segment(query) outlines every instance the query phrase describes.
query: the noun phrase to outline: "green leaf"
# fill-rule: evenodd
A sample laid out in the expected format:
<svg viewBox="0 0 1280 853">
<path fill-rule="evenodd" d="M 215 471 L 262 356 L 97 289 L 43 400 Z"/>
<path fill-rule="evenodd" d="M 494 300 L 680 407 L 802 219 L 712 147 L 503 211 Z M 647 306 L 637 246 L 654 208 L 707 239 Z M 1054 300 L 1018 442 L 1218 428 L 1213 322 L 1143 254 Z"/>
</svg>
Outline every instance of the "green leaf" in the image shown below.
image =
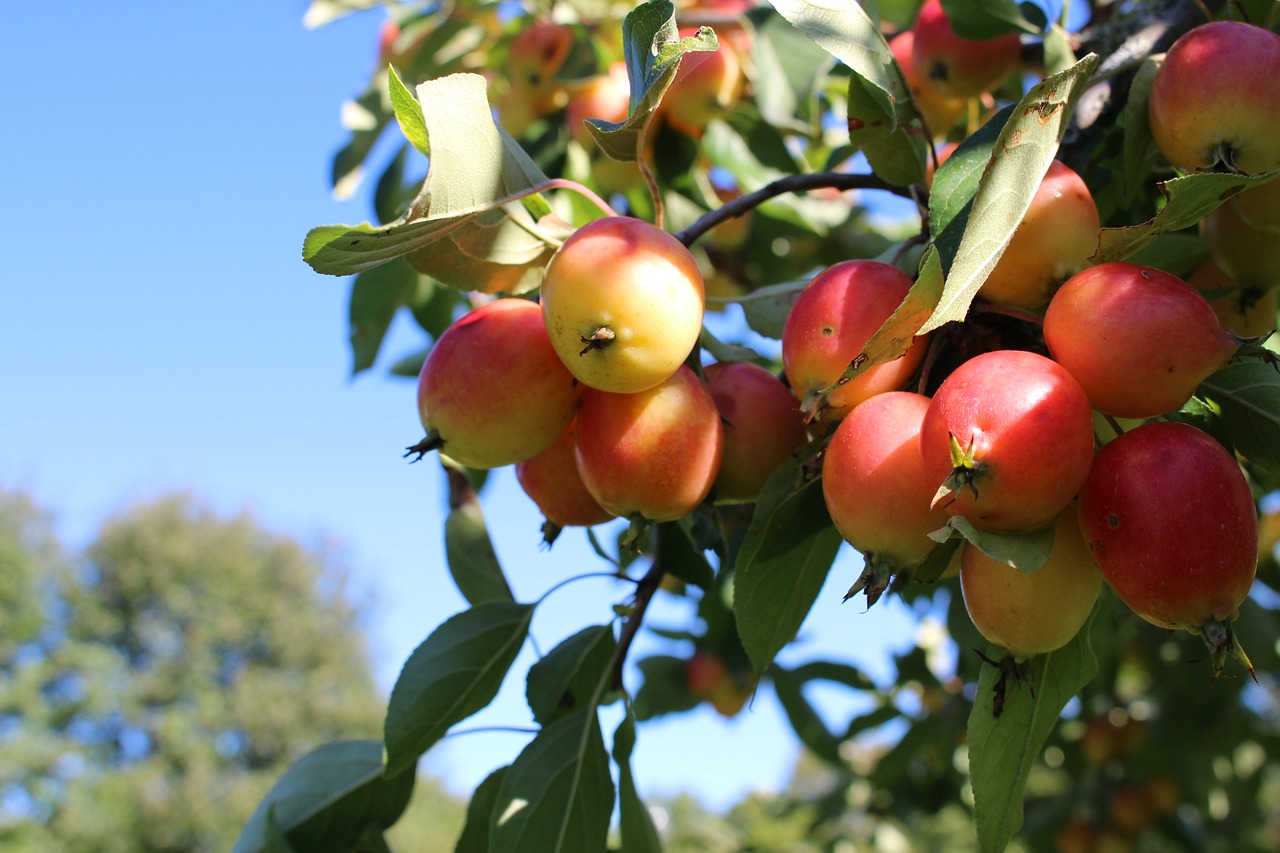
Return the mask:
<svg viewBox="0 0 1280 853">
<path fill-rule="evenodd" d="M 430 156 L 430 145 L 427 127 L 421 105 L 400 78 L 394 67 L 388 66 L 388 85 L 391 104 L 402 132 L 407 140 L 422 154 Z"/>
<path fill-rule="evenodd" d="M 604 853 L 614 800 L 614 786 L 595 708 L 585 707 L 543 728 L 509 767 L 501 785 L 491 827 L 491 850 L 538 853 Z"/>
<path fill-rule="evenodd" d="M 512 201 L 546 183 L 547 178 L 513 139 L 494 123 L 487 99 L 485 78 L 474 74 L 456 74 L 419 84 L 417 92 L 433 153 L 424 186 L 406 215 L 390 225 L 327 226 L 311 229 L 304 242 L 303 257 L 317 272 L 336 275 L 355 274 L 419 248 L 451 232 L 475 217 Z"/>
<path fill-rule="evenodd" d="M 370 824 L 384 829 L 395 823 L 407 805 L 413 790 L 414 775 L 408 774 L 392 779 L 385 778 L 382 757 L 382 744 L 374 739 L 326 743 L 309 752 L 292 765 L 269 791 L 243 829 L 233 849 L 233 853 L 255 853 L 272 849 L 272 838 L 276 840 L 275 849 L 280 849 L 281 836 L 294 849 L 310 851 L 346 851 Z"/>
<path fill-rule="evenodd" d="M 618 769 L 619 827 L 621 838 L 621 849 L 631 853 L 662 853 L 662 843 L 651 814 L 639 796 L 630 764 L 630 758 L 636 742 L 636 718 L 629 707 L 626 714 L 614 733 L 612 745 L 612 757 Z"/>
<path fill-rule="evenodd" d="M 1280 169 L 1253 176 L 1224 173 L 1199 173 L 1175 178 L 1156 185 L 1167 201 L 1153 218 L 1137 225 L 1101 229 L 1098 250 L 1090 260 L 1095 263 L 1124 260 L 1164 233 L 1181 230 L 1193 226 L 1237 192 L 1267 182 L 1280 175 Z"/>
<path fill-rule="evenodd" d="M 955 33 L 967 39 L 980 40 L 989 39 L 1012 33 L 1040 34 L 1040 29 L 1027 20 L 1016 0 L 942 0 L 942 6 Z"/>
<path fill-rule="evenodd" d="M 718 362 L 760 361 L 762 356 L 750 347 L 722 341 L 704 327 L 699 334 L 699 346 L 708 353 Z"/>
<path fill-rule="evenodd" d="M 586 627 L 560 643 L 529 669 L 526 680 L 526 697 L 535 720 L 542 725 L 546 725 L 585 706 L 595 698 L 597 689 L 604 679 L 609 678 L 616 646 L 613 630 L 608 624 Z"/>
<path fill-rule="evenodd" d="M 1071 44 L 1071 34 L 1060 25 L 1054 22 L 1045 34 L 1043 41 L 1045 69 L 1047 74 L 1056 74 L 1066 70 L 1078 61 Z"/>
<path fill-rule="evenodd" d="M 654 560 L 673 576 L 704 589 L 710 589 L 714 582 L 714 571 L 704 554 L 694 543 L 691 517 L 687 516 L 676 521 L 658 523 L 654 529 Z"/>
<path fill-rule="evenodd" d="M 747 324 L 754 331 L 763 336 L 780 340 L 787 316 L 799 295 L 806 285 L 807 281 L 800 281 L 763 287 L 753 291 L 737 300 L 743 310 Z"/>
<path fill-rule="evenodd" d="M 343 123 L 352 133 L 348 143 L 335 154 L 331 167 L 331 182 L 334 194 L 339 199 L 348 199 L 352 196 L 362 180 L 364 163 L 393 115 L 387 92 L 375 78 L 360 96 L 343 104 Z"/>
<path fill-rule="evenodd" d="M 355 375 L 373 366 L 385 335 L 398 309 L 412 298 L 418 286 L 418 276 L 406 263 L 398 262 L 360 273 L 353 281 L 349 304 L 349 337 L 353 360 L 351 374 Z"/>
<path fill-rule="evenodd" d="M 467 489 L 460 496 L 458 504 L 451 509 L 444 526 L 446 557 L 450 573 L 457 587 L 469 604 L 475 605 L 487 601 L 499 601 L 514 602 L 514 596 L 495 553 L 486 525 L 481 505 L 473 489 Z"/>
<path fill-rule="evenodd" d="M 1003 852 L 1023 821 L 1023 793 L 1030 770 L 1068 701 L 1098 673 L 1098 663 L 1089 638 L 1093 618 L 1069 644 L 1054 652 L 1033 657 L 1025 665 L 1032 682 L 1011 684 L 1000 714 L 995 716 L 993 699 L 1001 670 L 994 666 L 983 666 L 968 723 L 969 765 L 974 797 L 975 821 L 981 850 L 985 853 Z M 993 657 L 1004 653 L 997 646 L 989 650 Z"/>
<path fill-rule="evenodd" d="M 803 694 L 802 687 L 805 682 L 790 671 L 780 668 L 775 664 L 769 671 L 777 698 L 799 740 L 816 756 L 826 762 L 838 767 L 847 767 L 847 763 L 840 755 L 841 738 L 832 733 Z"/>
<path fill-rule="evenodd" d="M 628 162 L 635 161 L 640 151 L 640 140 L 677 72 L 683 56 L 689 52 L 718 50 L 718 41 L 710 28 L 704 26 L 697 36 L 680 38 L 676 24 L 674 5 L 668 0 L 648 0 L 631 10 L 623 20 L 624 57 L 630 84 L 630 99 L 628 117 L 622 122 L 614 123 L 588 118 L 586 124 L 595 141 L 606 155 L 613 159 Z"/>
<path fill-rule="evenodd" d="M 908 87 L 878 26 L 857 3 L 815 2 L 808 0 L 771 0 L 772 5 L 785 18 L 816 43 L 846 65 L 854 75 L 865 82 L 866 108 L 858 118 L 865 123 L 882 122 L 887 130 L 892 131 L 914 114 Z"/>
<path fill-rule="evenodd" d="M 769 14 L 757 22 L 753 56 L 756 68 L 754 101 L 764 119 L 774 126 L 787 127 L 796 125 L 798 116 L 807 116 L 823 75 L 833 64 L 831 56 L 779 15 Z"/>
<path fill-rule="evenodd" d="M 684 712 L 696 707 L 700 700 L 689 692 L 686 679 L 687 659 L 665 655 L 655 655 L 641 659 L 636 664 L 642 675 L 641 687 L 637 690 L 633 702 L 633 710 L 638 720 L 645 721 L 665 714 Z"/>
<path fill-rule="evenodd" d="M 464 827 L 455 847 L 455 853 L 490 853 L 490 831 L 499 792 L 508 767 L 503 766 L 489 774 L 477 787 L 473 793 L 467 807 Z"/>
<path fill-rule="evenodd" d="M 535 605 L 496 601 L 480 603 L 446 620 L 410 655 L 391 693 L 384 729 L 388 777 L 413 769 L 420 755 L 437 742 L 453 725 L 486 706 L 495 697 L 506 674 L 525 640 Z"/>
<path fill-rule="evenodd" d="M 900 125 L 895 126 L 881 117 L 875 95 L 877 91 L 869 82 L 856 75 L 851 75 L 849 82 L 847 103 L 850 144 L 863 152 L 873 172 L 887 182 L 902 186 L 925 182 L 929 150 L 922 123 L 915 115 L 907 114 Z"/>
<path fill-rule="evenodd" d="M 1200 385 L 1200 392 L 1214 401 L 1220 409 L 1222 425 L 1235 449 L 1252 462 L 1272 471 L 1280 470 L 1280 376 L 1275 367 L 1261 362 L 1247 361 L 1232 365 L 1210 377 Z"/>
<path fill-rule="evenodd" d="M 1123 156 L 1122 197 L 1127 203 L 1135 200 L 1140 190 L 1147 185 L 1153 167 L 1158 157 L 1158 151 L 1151 134 L 1149 118 L 1149 93 L 1160 63 L 1151 57 L 1146 57 L 1139 66 L 1132 79 L 1123 114 L 1124 139 L 1123 144 Z"/>
<path fill-rule="evenodd" d="M 755 509 L 738 556 L 734 578 L 733 609 L 740 638 L 756 673 L 766 671 L 777 652 L 794 638 L 817 597 L 843 539 L 830 520 L 822 492 L 821 478 L 800 483 L 800 464 L 791 458 L 767 481 Z"/>
<path fill-rule="evenodd" d="M 930 188 L 929 205 L 930 228 L 933 235 L 932 245 L 938 250 L 944 273 L 950 269 L 958 249 L 979 184 L 991 159 L 992 152 L 1001 132 L 1013 110 L 1012 105 L 997 113 L 973 134 L 966 138 L 938 168 Z"/>
<path fill-rule="evenodd" d="M 829 393 L 856 378 L 871 367 L 897 359 L 906 353 L 914 341 L 916 334 L 936 309 L 943 292 L 943 277 L 937 251 L 931 245 L 922 259 L 920 276 L 912 286 L 901 304 L 873 335 L 859 354 L 854 357 L 838 379 L 821 393 Z"/>
<path fill-rule="evenodd" d="M 952 516 L 945 527 L 929 535 L 935 541 L 944 542 L 957 534 L 993 559 L 1011 566 L 1022 572 L 1031 572 L 1041 567 L 1051 554 L 1053 545 L 1055 527 L 1052 523 L 1047 527 L 1037 531 L 1010 533 L 984 531 L 974 527 L 970 521 L 960 516 Z"/>
<path fill-rule="evenodd" d="M 946 284 L 939 308 L 920 331 L 928 332 L 949 322 L 963 320 L 976 293 L 1001 256 L 1029 206 L 1030 201 L 1054 157 L 1074 106 L 1099 60 L 1092 53 L 1066 71 L 1049 77 L 1031 88 L 1014 109 L 993 150 L 992 159 L 980 181 L 954 260 L 947 272 Z"/>
</svg>

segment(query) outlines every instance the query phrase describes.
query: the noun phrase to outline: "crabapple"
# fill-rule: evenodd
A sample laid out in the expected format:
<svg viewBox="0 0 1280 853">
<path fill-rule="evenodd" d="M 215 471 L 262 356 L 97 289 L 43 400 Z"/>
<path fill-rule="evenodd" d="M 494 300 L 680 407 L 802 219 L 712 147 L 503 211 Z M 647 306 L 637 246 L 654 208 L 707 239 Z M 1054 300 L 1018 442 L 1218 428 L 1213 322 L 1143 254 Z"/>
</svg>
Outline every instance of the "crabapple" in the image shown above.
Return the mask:
<svg viewBox="0 0 1280 853">
<path fill-rule="evenodd" d="M 738 682 L 721 656 L 706 650 L 698 650 L 687 660 L 685 674 L 686 685 L 693 696 L 709 702 L 715 710 L 723 716 L 732 717 L 742 710 L 752 691 Z"/>
<path fill-rule="evenodd" d="M 538 304 L 517 297 L 490 301 L 463 316 L 440 335 L 420 371 L 417 397 L 420 416 L 429 437 L 412 450 L 423 453 L 435 448 L 461 464 L 484 470 L 529 459 L 549 447 L 569 426 L 581 400 L 583 388 L 562 365 L 549 341 Z"/>
<path fill-rule="evenodd" d="M 947 96 L 936 90 L 931 81 L 921 76 L 912 61 L 914 34 L 909 30 L 904 30 L 889 40 L 889 46 L 907 84 L 917 109 L 928 127 L 930 133 L 936 136 L 944 134 L 954 125 L 966 109 L 966 99 Z"/>
<path fill-rule="evenodd" d="M 610 65 L 607 73 L 594 77 L 570 94 L 565 115 L 571 138 L 586 149 L 593 145 L 593 139 L 585 119 L 597 119 L 615 123 L 625 121 L 629 109 L 630 85 L 625 63 L 616 62 Z"/>
<path fill-rule="evenodd" d="M 1075 377 L 1087 392 L 1091 404 L 1104 413 L 1127 418 L 1154 417 L 1182 407 L 1203 380 L 1226 365 L 1239 346 L 1229 331 L 1222 328 L 1210 305 L 1194 287 L 1167 272 L 1127 262 L 1109 262 L 1084 270 L 1065 282 L 1052 299 L 1044 317 L 1044 339 L 1052 356 Z"/>
<path fill-rule="evenodd" d="M 1176 422 L 1150 422 L 1121 435 L 1100 450 L 1079 498 L 1079 525 L 1089 548 L 1109 586 L 1137 615 L 1157 626 L 1202 634 L 1211 649 L 1216 675 L 1228 650 L 1243 657 L 1229 627 L 1254 581 L 1258 556 L 1258 518 L 1250 487 L 1232 454 L 1209 435 L 1189 425 Z"/>
<path fill-rule="evenodd" d="M 561 528 L 569 526 L 590 526 L 610 520 L 614 516 L 601 507 L 587 489 L 578 471 L 575 455 L 575 422 L 549 447 L 533 457 L 515 464 L 515 472 L 519 485 L 538 507 L 545 519 L 544 538 L 548 544 L 555 539 Z"/>
<path fill-rule="evenodd" d="M 1003 648 L 1018 660 L 1060 649 L 1078 633 L 1094 607 L 1102 586 L 1102 578 L 1080 533 L 1076 518 L 1076 508 L 1072 503 L 1056 519 L 1052 550 L 1047 560 L 1034 571 L 1024 572 L 989 556 L 967 541 L 962 547 L 960 581 L 965 606 L 975 626 L 988 641 Z"/>
<path fill-rule="evenodd" d="M 1006 249 L 979 290 L 979 295 L 992 302 L 1037 310 L 1048 303 L 1053 292 L 1061 283 L 1085 267 L 1097 247 L 1100 224 L 1098 211 L 1091 192 L 1079 175 L 1060 161 L 1054 160 L 1050 165 Z"/>
<path fill-rule="evenodd" d="M 765 368 L 749 362 L 719 362 L 708 365 L 704 370 L 707 388 L 714 400 L 723 422 L 724 436 L 723 455 L 715 485 L 715 498 L 718 503 L 742 503 L 755 501 L 769 477 L 783 460 L 806 439 L 804 424 L 795 398 L 787 387 Z"/>
<path fill-rule="evenodd" d="M 928 481 L 937 491 L 935 498 L 952 515 L 963 516 L 979 529 L 995 531 L 1024 531 L 1042 528 L 1051 523 L 1076 494 L 1087 477 L 1093 457 L 1093 436 L 1090 403 L 1079 383 L 1060 364 L 1032 352 L 999 350 L 977 355 L 954 370 L 936 390 L 921 426 L 920 440 Z"/>
<path fill-rule="evenodd" d="M 1215 21 L 1200 25 L 1181 36 L 1170 48 L 1153 79 L 1148 106 L 1151 134 L 1161 152 L 1172 165 L 1186 172 L 1209 171 L 1220 168 L 1252 175 L 1280 167 L 1280 147 L 1275 143 L 1280 136 L 1280 36 L 1266 29 L 1237 21 Z"/>
<path fill-rule="evenodd" d="M 817 417 L 830 422 L 838 420 L 859 403 L 879 393 L 899 388 L 910 378 L 924 357 L 923 339 L 916 339 L 906 354 L 896 360 L 873 366 L 855 379 L 822 395 L 821 390 L 835 383 L 872 336 L 902 303 L 912 284 L 911 279 L 895 267 L 879 261 L 853 260 L 838 263 L 817 274 L 800 293 L 785 321 L 782 336 L 782 362 L 790 384 L 808 418 Z"/>
<path fill-rule="evenodd" d="M 684 55 L 674 78 L 662 99 L 660 112 L 670 126 L 689 136 L 700 137 L 710 120 L 721 116 L 737 104 L 741 97 L 744 81 L 742 64 L 735 47 L 729 41 L 721 40 L 716 51 L 694 51 Z M 698 30 L 694 28 L 681 28 L 679 34 L 681 38 L 697 35 Z"/>
<path fill-rule="evenodd" d="M 972 98 L 990 90 L 1012 72 L 1019 62 L 1021 49 L 1019 37 L 1014 33 L 990 39 L 974 40 L 956 34 L 939 0 L 926 0 L 919 10 L 911 30 L 914 35 L 912 62 L 917 74 L 943 96 L 958 98 Z"/>
<path fill-rule="evenodd" d="M 1280 224 L 1263 226 L 1246 219 L 1236 202 L 1237 196 L 1216 208 L 1200 221 L 1200 232 L 1212 256 L 1227 274 L 1233 277 L 1240 286 L 1259 290 L 1271 290 L 1280 286 Z"/>
<path fill-rule="evenodd" d="M 1241 288 L 1213 259 L 1201 263 L 1187 281 L 1205 296 L 1223 328 L 1229 329 L 1237 336 L 1243 338 L 1263 337 L 1276 329 L 1277 290 L 1273 288 L 1262 290 L 1251 288 Z"/>
<path fill-rule="evenodd" d="M 844 538 L 863 555 L 869 571 L 877 577 L 868 579 L 869 588 L 893 575 L 919 565 L 937 544 L 927 535 L 945 526 L 948 516 L 943 508 L 929 506 L 937 487 L 927 479 L 919 442 L 920 427 L 931 400 L 914 392 L 888 392 L 874 396 L 854 408 L 841 422 L 833 434 L 823 458 L 823 494 L 833 522 Z"/>
<path fill-rule="evenodd" d="M 724 439 L 720 415 L 710 393 L 689 367 L 681 365 L 667 380 L 642 392 L 627 394 L 587 389 L 576 423 L 575 455 L 581 477 L 589 492 L 605 510 L 621 517 L 662 521 L 675 520 L 694 510 L 709 494 L 719 469 Z"/>
<path fill-rule="evenodd" d="M 569 237 L 553 255 L 545 271 L 541 289 L 543 313 L 553 346 L 568 370 L 588 387 L 618 393 L 634 393 L 652 388 L 671 376 L 688 356 L 699 336 L 703 316 L 704 284 L 694 255 L 670 234 L 642 220 L 626 217 L 607 217 L 586 224 Z"/>
</svg>

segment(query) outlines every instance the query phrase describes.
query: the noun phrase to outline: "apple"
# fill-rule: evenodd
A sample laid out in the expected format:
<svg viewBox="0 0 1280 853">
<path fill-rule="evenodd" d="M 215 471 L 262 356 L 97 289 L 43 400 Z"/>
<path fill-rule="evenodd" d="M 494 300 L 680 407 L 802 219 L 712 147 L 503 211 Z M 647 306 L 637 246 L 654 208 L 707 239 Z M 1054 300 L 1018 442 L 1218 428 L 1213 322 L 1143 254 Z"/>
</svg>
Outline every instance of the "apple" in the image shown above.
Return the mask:
<svg viewBox="0 0 1280 853">
<path fill-rule="evenodd" d="M 660 114 L 670 126 L 691 137 L 698 138 L 711 120 L 727 113 L 741 98 L 745 79 L 737 49 L 728 40 L 720 40 L 716 51 L 699 51 L 687 53 L 682 57 L 674 79 L 663 96 L 660 107 Z M 698 30 L 693 28 L 683 28 L 678 31 L 681 38 L 697 35 Z"/>
<path fill-rule="evenodd" d="M 705 367 L 704 371 L 707 387 L 721 415 L 724 432 L 723 456 L 715 483 L 714 497 L 717 503 L 748 503 L 756 500 L 769 476 L 806 438 L 803 420 L 794 395 L 777 377 L 759 365 L 748 362 L 716 362 Z"/>
<path fill-rule="evenodd" d="M 675 520 L 693 511 L 708 496 L 718 473 L 723 452 L 724 434 L 721 418 L 711 394 L 690 368 L 683 366 L 657 386 L 641 392 L 625 394 L 589 389 L 585 393 L 576 424 L 575 456 L 581 477 L 589 492 L 604 509 L 620 517 L 658 521 Z"/>
<path fill-rule="evenodd" d="M 1226 274 L 1216 261 L 1209 259 L 1200 264 L 1187 281 L 1205 296 L 1223 328 L 1228 329 L 1241 338 L 1263 337 L 1276 329 L 1277 291 L 1274 287 L 1265 290 L 1239 287 L 1233 278 Z"/>
<path fill-rule="evenodd" d="M 981 40 L 967 39 L 956 34 L 939 0 L 926 0 L 920 9 L 911 29 L 913 34 L 912 61 L 916 74 L 942 96 L 965 99 L 975 97 L 992 89 L 1013 71 L 1020 61 L 1021 49 L 1020 40 L 1016 34 Z"/>
<path fill-rule="evenodd" d="M 490 301 L 460 318 L 438 337 L 420 371 L 417 398 L 421 422 L 428 432 L 427 440 L 412 449 L 420 454 L 436 448 L 460 464 L 479 469 L 489 469 L 529 459 L 551 446 L 570 424 L 581 401 L 583 390 L 561 363 L 548 338 L 538 305 L 525 299 L 507 298 Z"/>
<path fill-rule="evenodd" d="M 669 378 L 689 355 L 700 334 L 704 307 L 704 286 L 700 269 L 692 253 L 670 234 L 642 220 L 626 217 L 606 217 L 586 224 L 569 237 L 551 257 L 540 288 L 543 312 L 552 344 L 567 369 L 588 387 L 616 393 L 633 393 L 650 389 Z"/>
<path fill-rule="evenodd" d="M 1236 21 L 1213 21 L 1196 27 L 1179 38 L 1168 51 L 1152 82 L 1148 110 L 1152 136 L 1165 158 L 1176 168 L 1188 172 L 1223 170 L 1254 175 L 1280 166 L 1280 36 L 1260 27 Z"/>
<path fill-rule="evenodd" d="M 593 137 L 584 120 L 595 119 L 616 123 L 624 121 L 629 112 L 630 84 L 625 62 L 616 62 L 610 65 L 607 73 L 593 78 L 570 93 L 566 109 L 566 122 L 572 139 L 581 146 L 589 149 L 594 146 Z"/>
<path fill-rule="evenodd" d="M 824 394 L 821 390 L 835 383 L 872 336 L 900 305 L 913 284 L 909 277 L 892 265 L 870 260 L 841 261 L 817 274 L 800 293 L 785 321 L 782 334 L 782 359 L 787 378 L 807 417 L 834 423 L 859 403 L 875 395 L 902 387 L 911 377 L 924 357 L 924 338 L 917 339 L 901 358 L 871 367 L 855 379 Z"/>
<path fill-rule="evenodd" d="M 608 521 L 614 516 L 601 507 L 587 489 L 578 470 L 575 455 L 576 421 L 549 447 L 533 457 L 515 464 L 515 473 L 520 486 L 544 515 L 544 541 L 549 544 L 556 538 L 561 528 L 571 526 L 590 526 Z"/>
<path fill-rule="evenodd" d="M 1280 225 L 1268 227 L 1256 225 L 1245 219 L 1233 199 L 1221 204 L 1200 221 L 1200 232 L 1211 254 L 1225 273 L 1234 278 L 1239 286 L 1259 290 L 1269 290 L 1280 286 Z"/>
<path fill-rule="evenodd" d="M 1057 286 L 1088 265 L 1088 258 L 1096 251 L 1100 227 L 1099 214 L 1091 192 L 1079 175 L 1060 161 L 1054 160 L 1050 165 L 1006 249 L 979 290 L 979 295 L 992 302 L 1035 310 L 1045 307 Z"/>
<path fill-rule="evenodd" d="M 889 46 L 907 84 L 917 109 L 924 120 L 931 135 L 936 136 L 945 134 L 965 112 L 967 104 L 965 99 L 946 95 L 939 91 L 929 79 L 918 73 L 912 59 L 915 35 L 911 30 L 904 30 L 889 40 Z"/>
</svg>

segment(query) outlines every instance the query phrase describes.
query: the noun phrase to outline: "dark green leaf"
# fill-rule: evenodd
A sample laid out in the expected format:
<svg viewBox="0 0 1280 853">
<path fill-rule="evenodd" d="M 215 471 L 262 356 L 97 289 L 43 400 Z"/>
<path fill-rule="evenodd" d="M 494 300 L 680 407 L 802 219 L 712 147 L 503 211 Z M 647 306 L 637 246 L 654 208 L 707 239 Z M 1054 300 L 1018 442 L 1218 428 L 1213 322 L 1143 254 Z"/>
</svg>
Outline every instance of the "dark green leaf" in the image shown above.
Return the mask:
<svg viewBox="0 0 1280 853">
<path fill-rule="evenodd" d="M 841 684 L 860 691 L 875 691 L 876 687 L 873 681 L 860 670 L 850 665 L 831 661 L 814 661 L 796 667 L 791 670 L 791 677 L 802 681 L 819 680 Z"/>
<path fill-rule="evenodd" d="M 612 628 L 608 625 L 599 625 L 585 628 L 560 643 L 529 669 L 526 682 L 526 697 L 535 720 L 544 726 L 587 705 L 595 698 L 598 703 L 597 691 L 603 680 L 609 678 L 616 644 Z"/>
<path fill-rule="evenodd" d="M 388 706 L 384 732 L 388 777 L 413 768 L 419 756 L 437 742 L 453 725 L 486 706 L 494 697 L 526 637 L 535 606 L 510 602 L 492 601 L 476 605 L 446 620 L 410 655 L 394 687 Z"/>
<path fill-rule="evenodd" d="M 1275 367 L 1262 362 L 1246 361 L 1231 366 L 1213 375 L 1200 386 L 1200 392 L 1214 401 L 1220 409 L 1223 428 L 1237 451 L 1250 461 L 1272 471 L 1280 470 L 1280 376 Z"/>
<path fill-rule="evenodd" d="M 383 340 L 397 310 L 411 299 L 417 288 L 418 276 L 407 264 L 397 261 L 359 274 L 354 278 L 349 303 L 349 338 L 353 357 L 352 374 L 357 374 L 371 367 L 375 361 Z"/>
<path fill-rule="evenodd" d="M 488 775 L 474 791 L 467 807 L 466 818 L 463 830 L 455 847 L 455 853 L 490 853 L 490 832 L 499 792 L 508 767 L 504 765 Z"/>
<path fill-rule="evenodd" d="M 1003 852 L 1023 821 L 1023 791 L 1031 769 L 1067 702 L 1096 675 L 1099 666 L 1090 642 L 1091 619 L 1069 644 L 1054 652 L 1029 659 L 1025 665 L 1031 682 L 1010 684 L 998 717 L 994 698 L 1001 670 L 994 666 L 983 666 L 968 724 L 969 762 L 975 804 L 974 809 L 980 848 L 991 853 Z M 1004 651 L 992 646 L 990 655 L 1001 656 Z"/>
<path fill-rule="evenodd" d="M 281 837 L 294 849 L 324 853 L 328 851 L 345 851 L 371 825 L 384 829 L 396 822 L 412 795 L 414 777 L 411 773 L 390 779 L 384 777 L 381 743 L 375 740 L 334 741 L 321 745 L 295 762 L 269 791 L 237 839 L 233 853 L 253 853 L 270 850 L 272 835 L 278 843 Z"/>
<path fill-rule="evenodd" d="M 704 589 L 710 589 L 714 581 L 714 571 L 704 554 L 695 546 L 689 516 L 677 521 L 663 522 L 655 526 L 654 558 L 668 574 Z"/>
<path fill-rule="evenodd" d="M 1151 171 L 1159 155 L 1151 134 L 1149 116 L 1149 92 L 1160 63 L 1151 57 L 1146 57 L 1133 75 L 1123 114 L 1124 135 L 1123 152 L 1123 199 L 1131 203 L 1149 180 Z"/>
<path fill-rule="evenodd" d="M 738 557 L 734 578 L 733 608 L 741 641 L 756 672 L 765 672 L 778 651 L 794 638 L 817 597 L 843 539 L 829 519 L 820 478 L 800 483 L 800 464 L 793 459 L 785 462 L 766 484 L 759 499 Z"/>
<path fill-rule="evenodd" d="M 615 731 L 612 746 L 612 757 L 618 769 L 619 785 L 619 826 L 621 838 L 621 849 L 630 853 L 662 853 L 662 843 L 651 814 L 639 796 L 630 764 L 630 758 L 636 742 L 636 718 L 629 707 L 627 713 Z"/>
<path fill-rule="evenodd" d="M 637 662 L 643 681 L 633 700 L 634 714 L 642 721 L 666 714 L 689 711 L 701 701 L 690 693 L 686 679 L 687 659 L 663 655 L 654 655 L 642 659 Z"/>
<path fill-rule="evenodd" d="M 514 602 L 514 596 L 500 565 L 487 530 L 482 508 L 473 490 L 467 490 L 456 507 L 451 509 L 444 526 L 446 557 L 450 573 L 461 594 L 472 605 L 488 601 Z"/>
<path fill-rule="evenodd" d="M 1191 227 L 1237 192 L 1264 183 L 1280 175 L 1280 169 L 1254 176 L 1223 173 L 1200 173 L 1179 177 L 1160 183 L 1158 187 L 1167 200 L 1155 217 L 1138 225 L 1101 229 L 1098 251 L 1091 259 L 1095 263 L 1124 260 L 1162 234 Z"/>
<path fill-rule="evenodd" d="M 1038 35 L 1041 29 L 1026 19 L 1018 3 L 1013 0 L 942 0 L 942 6 L 955 33 L 967 39 L 980 40 L 990 39 L 1011 33 L 1024 33 Z"/>
<path fill-rule="evenodd" d="M 412 188 L 407 188 L 404 182 L 405 169 L 410 148 L 407 144 L 401 144 L 395 157 L 390 160 L 375 185 L 373 200 L 374 210 L 379 222 L 384 223 L 389 222 L 401 216 L 411 201 L 414 194 Z"/>
<path fill-rule="evenodd" d="M 699 337 L 699 346 L 713 357 L 718 362 L 758 361 L 763 357 L 750 347 L 721 341 L 704 327 L 701 331 Z"/>
<path fill-rule="evenodd" d="M 1046 78 L 1031 88 L 1014 109 L 993 150 L 991 161 L 980 181 L 955 257 L 948 271 L 940 306 L 923 328 L 925 333 L 953 321 L 963 321 L 976 293 L 1001 256 L 1029 206 L 1031 200 L 1054 157 L 1075 105 L 1099 59 L 1092 53 L 1066 71 Z"/>
<path fill-rule="evenodd" d="M 757 289 L 738 300 L 743 310 L 748 326 L 757 333 L 780 341 L 787 316 L 799 295 L 808 282 L 801 281 L 769 286 Z"/>
<path fill-rule="evenodd" d="M 957 534 L 993 559 L 1011 566 L 1022 572 L 1030 572 L 1040 568 L 1049 557 L 1053 547 L 1055 526 L 1051 524 L 1042 530 L 1016 533 L 995 532 L 979 530 L 963 517 L 952 516 L 945 527 L 929 535 L 936 541 L 944 542 Z"/>
<path fill-rule="evenodd" d="M 614 787 L 595 707 L 585 707 L 543 728 L 509 767 L 500 788 L 491 826 L 491 850 L 535 853 L 603 853 L 614 803 Z"/>
<path fill-rule="evenodd" d="M 385 89 L 374 79 L 367 90 L 355 99 L 346 103 L 343 110 L 344 125 L 351 131 L 351 139 L 334 157 L 331 168 L 331 182 L 335 196 L 340 199 L 350 198 L 358 187 L 363 175 L 363 166 L 373 147 L 394 114 Z"/>
</svg>

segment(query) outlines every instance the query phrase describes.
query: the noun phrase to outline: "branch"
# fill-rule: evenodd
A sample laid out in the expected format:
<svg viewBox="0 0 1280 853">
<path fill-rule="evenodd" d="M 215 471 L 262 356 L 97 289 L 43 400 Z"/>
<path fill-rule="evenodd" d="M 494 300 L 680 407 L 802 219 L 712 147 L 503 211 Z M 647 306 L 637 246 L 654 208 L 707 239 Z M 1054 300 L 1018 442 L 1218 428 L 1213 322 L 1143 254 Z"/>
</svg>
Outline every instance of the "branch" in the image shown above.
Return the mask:
<svg viewBox="0 0 1280 853">
<path fill-rule="evenodd" d="M 880 190 L 913 200 L 917 199 L 917 193 L 910 188 L 891 184 L 873 175 L 838 172 L 790 175 L 777 180 L 757 190 L 738 197 L 699 218 L 695 223 L 674 235 L 686 246 L 690 245 L 715 226 L 732 218 L 743 215 L 769 199 L 784 194 L 827 188 L 843 190 L 868 189 Z"/>
<path fill-rule="evenodd" d="M 631 645 L 637 635 L 648 607 L 660 585 L 666 570 L 655 560 L 646 573 L 637 583 L 631 611 L 621 629 L 614 656 L 612 684 L 612 689 L 622 689 L 622 671 Z"/>
</svg>

